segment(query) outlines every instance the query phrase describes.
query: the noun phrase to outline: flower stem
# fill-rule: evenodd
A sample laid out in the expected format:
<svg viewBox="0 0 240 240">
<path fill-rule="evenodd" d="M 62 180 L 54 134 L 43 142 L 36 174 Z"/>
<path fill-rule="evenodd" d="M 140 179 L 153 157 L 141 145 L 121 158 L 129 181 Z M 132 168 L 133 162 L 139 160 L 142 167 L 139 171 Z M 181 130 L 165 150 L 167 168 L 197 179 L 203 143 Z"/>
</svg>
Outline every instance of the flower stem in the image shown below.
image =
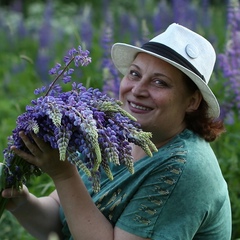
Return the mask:
<svg viewBox="0 0 240 240">
<path fill-rule="evenodd" d="M 5 209 L 6 203 L 7 205 L 8 199 L 7 198 L 3 198 L 0 194 L 0 220 Z"/>
<path fill-rule="evenodd" d="M 61 72 L 62 73 L 58 74 L 51 84 L 48 90 L 45 95 L 46 96 L 47 96 L 57 81 L 64 73 L 68 67 L 74 59 L 76 57 L 71 57 L 73 58 L 69 61 Z"/>
</svg>

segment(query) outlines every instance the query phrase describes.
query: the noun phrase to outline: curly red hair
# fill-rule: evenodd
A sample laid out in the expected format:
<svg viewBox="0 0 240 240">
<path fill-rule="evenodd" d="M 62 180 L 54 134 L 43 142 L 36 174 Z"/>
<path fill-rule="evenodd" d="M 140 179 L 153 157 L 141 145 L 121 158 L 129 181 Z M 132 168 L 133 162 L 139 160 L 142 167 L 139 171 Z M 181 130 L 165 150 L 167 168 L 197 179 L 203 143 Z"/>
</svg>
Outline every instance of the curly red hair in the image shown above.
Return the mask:
<svg viewBox="0 0 240 240">
<path fill-rule="evenodd" d="M 185 121 L 188 129 L 189 129 L 196 133 L 207 141 L 211 142 L 218 138 L 225 130 L 224 124 L 222 120 L 209 117 L 208 112 L 208 108 L 209 108 L 207 103 L 203 98 L 197 110 L 193 112 L 187 113 L 186 113 L 185 117 Z M 186 84 L 189 90 L 193 92 L 198 90 L 197 86 L 195 84 L 190 78 L 186 76 Z"/>
</svg>

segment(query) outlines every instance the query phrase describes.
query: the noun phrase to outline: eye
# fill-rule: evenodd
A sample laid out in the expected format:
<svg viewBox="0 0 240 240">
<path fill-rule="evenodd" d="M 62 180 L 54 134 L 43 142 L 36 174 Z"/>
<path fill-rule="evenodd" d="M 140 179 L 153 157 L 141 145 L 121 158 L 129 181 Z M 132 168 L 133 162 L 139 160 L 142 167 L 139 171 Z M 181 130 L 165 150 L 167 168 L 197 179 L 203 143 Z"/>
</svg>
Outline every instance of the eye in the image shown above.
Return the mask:
<svg viewBox="0 0 240 240">
<path fill-rule="evenodd" d="M 137 76 L 140 75 L 136 72 L 138 71 L 132 70 L 130 70 L 130 74 L 133 76 Z"/>
<path fill-rule="evenodd" d="M 135 79 L 140 77 L 140 76 L 139 72 L 135 70 L 130 70 L 128 76 L 130 77 L 128 78 Z"/>
<path fill-rule="evenodd" d="M 161 87 L 168 87 L 169 85 L 167 82 L 161 79 L 155 79 L 153 82 L 156 86 Z"/>
</svg>

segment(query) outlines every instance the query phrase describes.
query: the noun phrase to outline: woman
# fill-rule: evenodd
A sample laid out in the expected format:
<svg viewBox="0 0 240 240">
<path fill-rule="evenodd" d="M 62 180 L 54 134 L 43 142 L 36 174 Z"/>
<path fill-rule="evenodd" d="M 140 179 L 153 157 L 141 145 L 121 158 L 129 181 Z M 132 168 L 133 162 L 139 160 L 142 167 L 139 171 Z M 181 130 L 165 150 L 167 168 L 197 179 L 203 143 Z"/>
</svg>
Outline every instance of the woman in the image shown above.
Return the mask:
<svg viewBox="0 0 240 240">
<path fill-rule="evenodd" d="M 136 117 L 144 130 L 152 132 L 153 136 L 152 140 L 159 150 L 150 159 L 139 146 L 132 145 L 132 153 L 134 160 L 135 173 L 131 175 L 125 167 L 120 166 L 112 168 L 114 179 L 111 183 L 106 176 L 102 176 L 101 189 L 97 194 L 93 193 L 86 176 L 80 176 L 76 168 L 66 161 L 59 163 L 58 152 L 52 149 L 40 139 L 33 135 L 36 144 L 32 144 L 22 132 L 21 137 L 32 154 L 25 153 L 13 147 L 14 152 L 29 162 L 38 166 L 51 177 L 57 189 L 49 197 L 37 198 L 29 193 L 25 186 L 21 193 L 7 189 L 1 194 L 6 198 L 10 198 L 7 208 L 30 233 L 39 239 L 46 239 L 52 231 L 57 233 L 61 239 L 81 239 L 88 240 L 101 239 L 129 240 L 152 239 L 164 239 L 169 240 L 182 239 L 229 240 L 231 235 L 231 211 L 227 185 L 223 177 L 216 158 L 208 142 L 215 140 L 224 130 L 222 122 L 217 119 L 219 115 L 219 105 L 208 84 L 215 62 L 215 52 L 211 45 L 206 39 L 184 27 L 177 24 L 171 24 L 166 31 L 151 40 L 140 48 L 125 44 L 117 43 L 112 47 L 112 59 L 119 71 L 124 74 L 120 87 L 120 99 L 123 103 L 123 108 Z"/>
</svg>

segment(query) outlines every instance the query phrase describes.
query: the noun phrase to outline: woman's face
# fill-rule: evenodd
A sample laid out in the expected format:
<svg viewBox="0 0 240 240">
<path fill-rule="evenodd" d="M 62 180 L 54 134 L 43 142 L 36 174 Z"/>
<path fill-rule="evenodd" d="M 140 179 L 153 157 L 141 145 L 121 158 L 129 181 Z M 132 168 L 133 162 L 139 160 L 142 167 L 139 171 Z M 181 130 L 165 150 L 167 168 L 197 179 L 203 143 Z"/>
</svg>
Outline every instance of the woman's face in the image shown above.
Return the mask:
<svg viewBox="0 0 240 240">
<path fill-rule="evenodd" d="M 193 100 L 192 95 L 186 86 L 183 73 L 179 70 L 168 63 L 167 63 L 162 60 L 148 54 L 141 53 L 140 52 L 132 63 L 127 73 L 122 80 L 120 86 L 120 99 L 123 103 L 123 108 L 135 117 L 141 125 L 142 129 L 145 131 L 149 131 L 153 133 L 153 142 L 156 144 L 166 141 L 182 131 L 185 127 L 184 117 L 186 112 L 191 110 L 191 104 Z"/>
</svg>

